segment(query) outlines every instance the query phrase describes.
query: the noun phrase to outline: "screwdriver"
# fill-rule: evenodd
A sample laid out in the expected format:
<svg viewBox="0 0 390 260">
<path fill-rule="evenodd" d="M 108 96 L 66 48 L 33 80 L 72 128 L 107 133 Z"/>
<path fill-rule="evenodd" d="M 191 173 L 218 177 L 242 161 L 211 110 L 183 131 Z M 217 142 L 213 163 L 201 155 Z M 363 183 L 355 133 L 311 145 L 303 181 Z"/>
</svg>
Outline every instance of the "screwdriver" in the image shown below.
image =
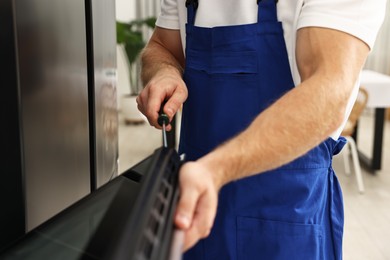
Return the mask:
<svg viewBox="0 0 390 260">
<path fill-rule="evenodd" d="M 158 123 L 161 127 L 162 125 L 162 132 L 163 142 L 163 146 L 167 148 L 168 147 L 167 140 L 166 127 L 169 123 L 169 119 L 168 115 L 164 113 L 163 108 L 165 104 L 165 102 L 164 102 L 161 107 L 158 119 Z"/>
</svg>

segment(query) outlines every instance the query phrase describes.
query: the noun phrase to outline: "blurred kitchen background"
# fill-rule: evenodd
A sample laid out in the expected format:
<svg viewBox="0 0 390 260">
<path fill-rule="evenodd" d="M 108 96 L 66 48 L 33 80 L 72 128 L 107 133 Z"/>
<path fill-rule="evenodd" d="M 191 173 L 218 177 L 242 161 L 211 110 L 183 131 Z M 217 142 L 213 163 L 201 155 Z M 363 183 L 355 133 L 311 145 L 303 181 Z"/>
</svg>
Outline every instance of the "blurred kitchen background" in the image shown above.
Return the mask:
<svg viewBox="0 0 390 260">
<path fill-rule="evenodd" d="M 65 1 L 23 0 L 5 0 L 0 3 L 0 65 L 3 81 L 1 109 L 2 126 L 0 130 L 1 142 L 3 149 L 0 189 L 0 200 L 2 207 L 0 214 L 0 249 L 26 232 L 44 222 L 62 210 L 95 190 L 149 155 L 162 144 L 161 131 L 150 127 L 144 118 L 136 109 L 130 74 L 139 72 L 138 60 L 131 71 L 123 44 L 116 44 L 116 21 L 126 23 L 158 16 L 161 0 L 69 0 Z M 386 19 L 364 69 L 378 73 L 368 80 L 372 98 L 359 118 L 356 137 L 358 150 L 370 159 L 366 162 L 360 161 L 365 192 L 359 192 L 351 152 L 345 156 L 346 149 L 334 158 L 334 166 L 342 186 L 345 200 L 345 224 L 344 259 L 351 260 L 369 259 L 378 260 L 390 259 L 390 126 L 390 40 L 390 5 L 388 5 Z M 151 29 L 144 25 L 135 27 L 145 42 L 151 36 Z M 373 166 L 370 158 L 381 152 L 379 165 Z M 345 159 L 350 162 L 351 174 L 346 174 Z M 372 101 L 375 96 L 380 97 L 378 102 Z M 177 119 L 177 126 L 180 125 L 180 114 Z"/>
</svg>

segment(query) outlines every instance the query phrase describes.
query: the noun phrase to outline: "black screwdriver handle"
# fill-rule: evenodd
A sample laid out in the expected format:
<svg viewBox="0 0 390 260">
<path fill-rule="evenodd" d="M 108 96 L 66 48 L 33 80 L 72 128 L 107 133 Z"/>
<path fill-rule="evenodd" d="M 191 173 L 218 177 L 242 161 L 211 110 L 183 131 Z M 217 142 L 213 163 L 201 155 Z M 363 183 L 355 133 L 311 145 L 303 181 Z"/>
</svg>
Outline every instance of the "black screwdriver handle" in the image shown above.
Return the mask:
<svg viewBox="0 0 390 260">
<path fill-rule="evenodd" d="M 158 119 L 158 124 L 161 126 L 163 126 L 164 123 L 166 126 L 169 124 L 169 119 L 168 115 L 164 113 L 163 109 L 166 103 L 165 101 L 164 101 L 161 106 Z"/>
</svg>

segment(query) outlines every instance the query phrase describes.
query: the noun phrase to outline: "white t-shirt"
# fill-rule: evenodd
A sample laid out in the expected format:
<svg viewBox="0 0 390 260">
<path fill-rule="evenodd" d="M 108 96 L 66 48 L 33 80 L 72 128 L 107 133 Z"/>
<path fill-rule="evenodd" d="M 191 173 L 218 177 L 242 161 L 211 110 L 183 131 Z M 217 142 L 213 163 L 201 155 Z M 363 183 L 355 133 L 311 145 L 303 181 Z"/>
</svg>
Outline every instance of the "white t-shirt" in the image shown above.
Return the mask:
<svg viewBox="0 0 390 260">
<path fill-rule="evenodd" d="M 372 49 L 377 33 L 384 18 L 385 12 L 386 0 L 279 0 L 277 6 L 278 20 L 282 22 L 287 50 L 294 81 L 297 86 L 300 82 L 300 78 L 295 59 L 295 53 L 296 31 L 301 28 L 314 26 L 319 27 L 331 28 L 351 34 L 365 42 Z M 196 17 L 195 26 L 208 27 L 257 23 L 257 18 L 258 8 L 256 0 L 199 0 L 199 5 Z M 161 0 L 161 12 L 157 20 L 157 26 L 169 29 L 180 29 L 183 48 L 185 50 L 185 25 L 187 21 L 187 11 L 185 5 L 186 0 Z M 357 82 L 354 90 L 349 100 L 348 106 L 346 110 L 344 123 L 330 136 L 334 139 L 338 138 L 349 115 L 358 92 L 359 82 Z"/>
</svg>

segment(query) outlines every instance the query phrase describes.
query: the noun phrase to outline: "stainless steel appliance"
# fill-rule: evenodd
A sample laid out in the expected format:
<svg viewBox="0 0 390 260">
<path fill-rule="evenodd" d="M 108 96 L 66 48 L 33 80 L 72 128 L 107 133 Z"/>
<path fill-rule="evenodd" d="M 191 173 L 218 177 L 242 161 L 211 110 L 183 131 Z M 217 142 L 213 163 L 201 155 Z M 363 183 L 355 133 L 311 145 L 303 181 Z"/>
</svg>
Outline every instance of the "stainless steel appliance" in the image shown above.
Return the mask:
<svg viewBox="0 0 390 260">
<path fill-rule="evenodd" d="M 115 4 L 114 0 L 27 0 L 5 0 L 0 2 L 0 65 L 2 97 L 1 104 L 1 117 L 2 121 L 0 129 L 1 147 L 5 156 L 1 157 L 0 184 L 0 249 L 88 194 L 117 174 L 118 143 L 117 136 L 116 90 L 116 67 Z"/>
<path fill-rule="evenodd" d="M 127 259 L 136 260 L 181 259 L 181 244 L 172 243 L 175 238 L 174 233 L 173 216 L 178 196 L 178 173 L 181 163 L 178 155 L 175 150 L 166 148 L 159 148 L 150 156 L 132 168 L 101 187 L 69 208 L 63 211 L 52 219 L 31 231 L 23 238 L 12 246 L 0 253 L 0 259 L 20 260 L 63 259 L 71 260 L 82 259 L 101 259 L 118 260 Z"/>
</svg>

